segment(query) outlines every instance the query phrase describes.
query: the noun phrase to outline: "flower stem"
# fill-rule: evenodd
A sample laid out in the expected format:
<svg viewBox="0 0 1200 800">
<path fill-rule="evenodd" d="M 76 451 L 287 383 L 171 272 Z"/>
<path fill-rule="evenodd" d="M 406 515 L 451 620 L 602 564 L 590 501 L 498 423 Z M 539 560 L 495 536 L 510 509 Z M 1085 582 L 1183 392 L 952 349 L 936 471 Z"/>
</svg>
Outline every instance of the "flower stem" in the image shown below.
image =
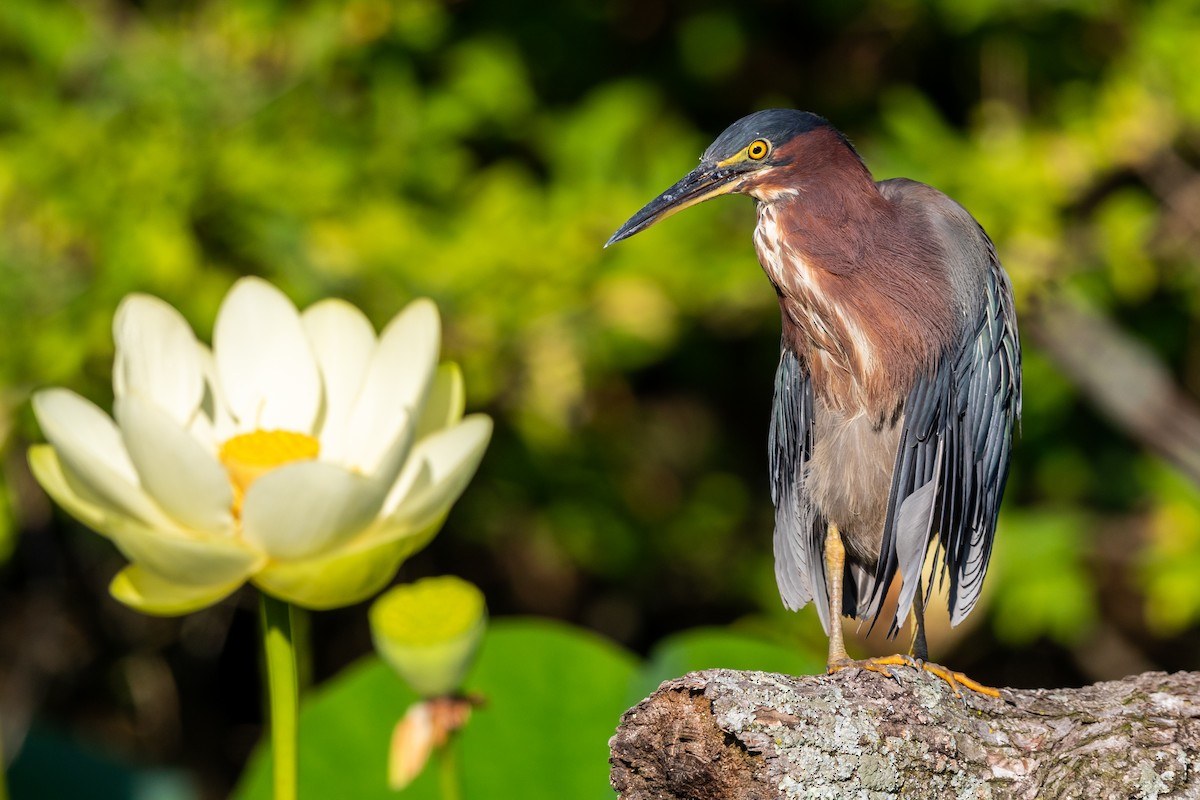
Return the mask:
<svg viewBox="0 0 1200 800">
<path fill-rule="evenodd" d="M 458 768 L 457 745 L 456 736 L 452 733 L 445 745 L 435 751 L 438 762 L 438 769 L 441 800 L 462 800 L 461 776 Z"/>
<path fill-rule="evenodd" d="M 298 678 L 292 630 L 292 609 L 289 603 L 261 593 L 261 623 L 265 650 L 273 766 L 273 800 L 297 800 L 298 735 Z"/>
<path fill-rule="evenodd" d="M 299 696 L 303 697 L 312 685 L 313 677 L 312 629 L 311 614 L 308 610 L 293 605 L 291 608 L 292 638 L 297 667 L 298 689 Z"/>
</svg>

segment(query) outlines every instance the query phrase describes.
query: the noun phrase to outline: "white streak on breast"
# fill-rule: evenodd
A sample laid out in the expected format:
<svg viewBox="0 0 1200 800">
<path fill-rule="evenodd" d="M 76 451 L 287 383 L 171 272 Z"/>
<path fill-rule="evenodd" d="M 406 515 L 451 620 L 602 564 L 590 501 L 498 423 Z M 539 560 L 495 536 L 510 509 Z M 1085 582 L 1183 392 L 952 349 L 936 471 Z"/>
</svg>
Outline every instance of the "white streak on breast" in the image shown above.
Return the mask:
<svg viewBox="0 0 1200 800">
<path fill-rule="evenodd" d="M 858 359 L 860 367 L 864 374 L 869 374 L 875 370 L 875 350 L 869 338 L 854 316 L 842 313 L 841 318 L 846 330 L 850 337 L 851 345 Z"/>
<path fill-rule="evenodd" d="M 842 368 L 847 369 L 845 348 L 851 350 L 858 364 L 858 377 L 862 380 L 877 367 L 875 347 L 863 327 L 863 322 L 845 308 L 831 299 L 818 283 L 814 270 L 796 250 L 783 244 L 774 205 L 760 202 L 758 206 L 758 220 L 754 235 L 754 241 L 761 265 L 768 276 L 787 296 L 798 301 L 808 314 L 806 329 L 812 334 L 813 344 L 818 351 L 813 356 L 828 360 L 822 350 L 827 351 L 829 356 L 841 356 Z"/>
<path fill-rule="evenodd" d="M 820 299 L 820 291 L 813 279 L 810 269 L 801 256 L 793 250 L 781 246 L 782 241 L 774 208 L 771 204 L 759 203 L 758 208 L 758 221 L 754 236 L 755 245 L 761 263 L 771 280 L 790 296 L 806 298 L 805 306 L 812 305 L 806 299 L 812 297 L 814 303 Z"/>
</svg>

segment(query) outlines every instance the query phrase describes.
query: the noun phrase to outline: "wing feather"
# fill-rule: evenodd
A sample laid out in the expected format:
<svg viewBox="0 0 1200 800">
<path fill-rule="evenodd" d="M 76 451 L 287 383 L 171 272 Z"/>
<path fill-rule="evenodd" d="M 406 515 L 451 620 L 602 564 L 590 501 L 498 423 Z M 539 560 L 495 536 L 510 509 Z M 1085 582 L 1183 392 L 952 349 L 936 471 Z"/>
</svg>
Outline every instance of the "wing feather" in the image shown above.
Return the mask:
<svg viewBox="0 0 1200 800">
<path fill-rule="evenodd" d="M 975 314 L 976 324 L 964 327 L 961 337 L 943 352 L 932 374 L 920 376 L 906 398 L 880 557 L 867 614 L 875 623 L 884 595 L 899 571 L 902 577 L 900 602 L 888 633 L 894 636 L 907 617 L 928 546 L 934 541 L 941 543 L 941 553 L 934 556 L 935 574 L 950 581 L 949 610 L 952 624 L 958 624 L 971 610 L 979 597 L 991 552 L 1000 502 L 1008 473 L 1014 427 L 1020 413 L 1020 354 L 1011 288 L 987 237 L 979 228 L 978 233 L 987 244 L 985 286 Z"/>
<path fill-rule="evenodd" d="M 795 353 L 784 344 L 776 374 L 774 400 L 769 440 L 771 493 L 776 513 L 774 540 L 776 578 L 781 597 L 787 609 L 797 610 L 816 597 L 824 599 L 825 585 L 823 557 L 824 524 L 810 500 L 804 486 L 807 466 L 813 451 L 813 395 L 810 377 Z M 827 603 L 817 602 L 817 608 L 823 624 L 829 630 Z"/>
</svg>

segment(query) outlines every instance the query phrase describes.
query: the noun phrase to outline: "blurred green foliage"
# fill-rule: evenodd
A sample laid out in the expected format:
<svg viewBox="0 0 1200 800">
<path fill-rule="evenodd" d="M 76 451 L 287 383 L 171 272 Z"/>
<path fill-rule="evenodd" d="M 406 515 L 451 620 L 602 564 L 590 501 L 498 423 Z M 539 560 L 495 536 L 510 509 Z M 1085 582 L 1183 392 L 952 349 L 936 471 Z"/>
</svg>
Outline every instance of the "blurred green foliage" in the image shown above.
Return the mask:
<svg viewBox="0 0 1200 800">
<path fill-rule="evenodd" d="M 1031 318 L 1046 296 L 1089 303 L 1155 350 L 1190 397 L 1200 394 L 1200 19 L 1194 0 L 1123 3 L 882 0 L 673 4 L 652 0 L 565 4 L 360 0 L 75 3 L 8 0 L 0 8 L 0 430 L 9 431 L 0 520 L 0 551 L 17 527 L 73 548 L 68 577 L 44 578 L 44 549 L 34 546 L 7 569 L 6 598 L 101 588 L 119 560 L 53 517 L 23 471 L 23 444 L 39 438 L 25 402 L 32 387 L 63 383 L 108 406 L 112 314 L 120 297 L 136 289 L 165 297 L 207 335 L 219 299 L 237 275 L 258 273 L 283 286 L 301 306 L 330 294 L 348 297 L 380 324 L 414 295 L 433 296 L 446 320 L 445 356 L 463 364 L 470 406 L 494 414 L 499 430 L 480 473 L 435 545 L 407 569 L 464 574 L 486 589 L 493 612 L 543 614 L 579 622 L 643 651 L 668 631 L 736 620 L 819 653 L 824 643 L 812 609 L 793 616 L 779 606 L 771 569 L 765 438 L 778 333 L 776 302 L 752 255 L 750 203 L 731 199 L 701 206 L 607 252 L 601 245 L 621 221 L 692 166 L 706 143 L 734 118 L 771 104 L 823 112 L 851 136 L 878 178 L 905 175 L 938 186 L 968 207 L 992 235 L 1016 286 L 1025 342 L 1025 415 L 988 591 L 967 635 L 994 682 L 1069 679 L 1027 672 L 1022 650 L 1049 642 L 1090 677 L 1105 676 L 1106 661 L 1077 655 L 1094 636 L 1118 637 L 1154 665 L 1179 669 L 1200 664 L 1200 493 L 1131 436 L 1100 418 L 1040 344 Z M 191 629 L 139 634 L 110 618 L 88 628 L 153 651 Z"/>
</svg>

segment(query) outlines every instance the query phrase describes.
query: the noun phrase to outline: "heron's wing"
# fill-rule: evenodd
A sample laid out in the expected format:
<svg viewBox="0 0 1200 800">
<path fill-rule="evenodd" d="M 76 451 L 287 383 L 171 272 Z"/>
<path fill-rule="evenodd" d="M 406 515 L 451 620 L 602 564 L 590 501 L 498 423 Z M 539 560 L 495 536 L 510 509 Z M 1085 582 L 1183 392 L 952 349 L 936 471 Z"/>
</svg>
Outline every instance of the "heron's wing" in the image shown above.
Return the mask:
<svg viewBox="0 0 1200 800">
<path fill-rule="evenodd" d="M 774 537 L 775 568 L 778 587 L 785 606 L 795 611 L 817 597 L 823 600 L 825 592 L 823 553 L 824 526 L 805 489 L 806 468 L 813 451 L 813 393 L 809 374 L 794 351 L 784 344 L 776 375 L 769 443 L 771 488 L 776 518 Z M 829 630 L 827 602 L 817 602 L 817 608 L 823 624 Z"/>
<path fill-rule="evenodd" d="M 910 609 L 930 542 L 937 536 L 945 556 L 941 566 L 950 579 L 949 611 L 952 624 L 957 624 L 971 611 L 979 595 L 990 556 L 1000 503 L 1009 468 L 1013 430 L 1020 411 L 1020 354 L 1011 286 L 986 235 L 979 229 L 986 251 L 984 291 L 959 340 L 943 353 L 933 374 L 919 377 L 907 397 L 875 585 L 868 616 L 877 617 L 885 592 L 899 570 L 903 578 L 897 611 L 889 632 L 894 635 Z"/>
</svg>

